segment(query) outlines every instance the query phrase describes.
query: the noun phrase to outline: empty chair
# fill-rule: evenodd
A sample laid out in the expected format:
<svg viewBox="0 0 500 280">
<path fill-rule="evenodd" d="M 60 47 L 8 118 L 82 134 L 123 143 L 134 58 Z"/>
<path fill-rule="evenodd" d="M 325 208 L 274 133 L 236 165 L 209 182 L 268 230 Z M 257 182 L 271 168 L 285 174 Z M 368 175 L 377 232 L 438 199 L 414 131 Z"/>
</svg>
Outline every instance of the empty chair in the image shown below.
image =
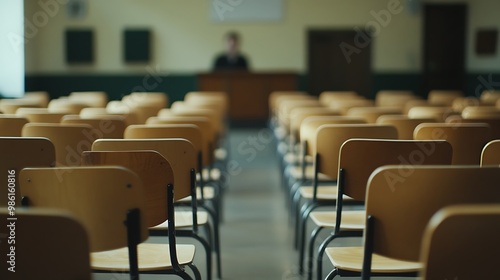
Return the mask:
<svg viewBox="0 0 500 280">
<path fill-rule="evenodd" d="M 471 118 L 462 118 L 461 116 L 453 115 L 455 116 L 451 116 L 446 119 L 446 123 L 456 124 L 457 123 L 484 123 L 489 125 L 491 134 L 490 133 L 491 139 L 500 139 L 500 116 L 495 117 Z"/>
<path fill-rule="evenodd" d="M 366 228 L 364 232 L 364 247 L 331 247 L 326 251 L 335 268 L 326 279 L 332 279 L 338 275 L 348 275 L 353 276 L 362 271 L 362 279 L 368 279 L 372 276 L 410 276 L 415 277 L 422 267 L 420 261 L 420 251 L 423 233 L 432 216 L 443 207 L 458 204 L 488 204 L 500 202 L 500 190 L 497 183 L 500 178 L 500 168 L 472 166 L 434 166 L 392 165 L 378 168 L 370 177 L 367 185 L 366 204 Z M 412 170 L 407 174 L 402 170 Z"/>
<path fill-rule="evenodd" d="M 408 117 L 411 118 L 432 118 L 439 122 L 443 122 L 450 116 L 456 114 L 451 108 L 452 107 L 432 106 L 419 106 L 411 108 L 408 112 Z"/>
<path fill-rule="evenodd" d="M 439 123 L 424 123 L 419 125 L 415 128 L 414 135 L 414 140 L 446 140 L 453 146 L 453 155 L 452 164 L 457 165 L 479 165 L 481 152 L 483 148 L 491 139 L 490 127 L 486 124 L 482 123 L 458 124 Z"/>
<path fill-rule="evenodd" d="M 437 121 L 431 118 L 410 118 L 405 115 L 381 115 L 377 120 L 376 124 L 391 125 L 397 128 L 398 134 L 398 139 L 403 140 L 412 140 L 414 131 L 417 126 L 422 123 L 432 123 Z"/>
<path fill-rule="evenodd" d="M 17 205 L 20 203 L 19 186 L 14 182 L 18 182 L 18 177 L 19 173 L 23 168 L 30 167 L 50 167 L 55 165 L 55 149 L 53 144 L 46 138 L 18 137 L 0 137 L 0 152 L 2 159 L 0 162 L 0 171 L 7 178 L 0 183 L 0 187 L 2 190 L 0 193 L 0 207 L 6 206 L 11 199 L 9 198 L 14 198 Z M 16 186 L 12 189 L 12 183 Z"/>
<path fill-rule="evenodd" d="M 352 91 L 325 91 L 320 93 L 319 97 L 319 101 L 326 106 L 332 101 L 342 99 L 359 99 L 363 98 L 356 93 L 358 92 Z"/>
<path fill-rule="evenodd" d="M 18 108 L 42 108 L 43 106 L 38 100 L 24 99 L 4 99 L 0 100 L 0 111 L 4 114 L 15 114 Z"/>
<path fill-rule="evenodd" d="M 7 227 L 11 232 L 4 231 L 10 235 L 15 231 L 15 261 L 10 265 L 9 249 L 10 245 L 5 241 L 0 243 L 0 248 L 3 252 L 0 257 L 4 271 L 1 275 L 9 275 L 2 279 L 20 280 L 33 279 L 72 280 L 92 280 L 89 255 L 90 249 L 88 237 L 84 226 L 72 215 L 62 211 L 43 209 L 17 209 L 16 213 L 17 221 L 13 221 L 15 227 Z M 7 209 L 0 209 L 0 219 L 7 222 L 11 217 Z M 57 270 L 53 265 L 57 263 Z M 13 269 L 8 272 L 8 268 Z"/>
<path fill-rule="evenodd" d="M 45 108 L 47 107 L 50 100 L 50 96 L 49 96 L 48 92 L 44 91 L 31 91 L 29 92 L 25 92 L 25 94 L 22 99 L 28 100 L 32 100 L 38 103 L 41 107 Z"/>
<path fill-rule="evenodd" d="M 485 90 L 481 93 L 480 98 L 481 102 L 482 102 L 493 105 L 500 99 L 500 90 Z"/>
<path fill-rule="evenodd" d="M 24 117 L 16 115 L 6 114 L 0 114 L 0 136 L 5 137 L 5 136 L 20 137 L 22 133 L 22 129 L 25 124 L 28 123 L 28 119 Z"/>
<path fill-rule="evenodd" d="M 500 204 L 485 205 L 466 204 L 445 207 L 434 214 L 423 234 L 420 257 L 423 267 L 420 277 L 424 280 L 461 279 L 499 279 L 498 262 L 500 258 L 500 244 L 497 239 L 500 234 Z"/>
<path fill-rule="evenodd" d="M 169 103 L 169 99 L 167 94 L 163 92 L 133 92 L 123 97 L 122 100 L 125 104 L 132 105 L 139 105 L 156 107 L 160 109 L 168 107 Z"/>
<path fill-rule="evenodd" d="M 87 105 L 88 107 L 103 108 L 105 107 L 108 101 L 108 97 L 106 92 L 100 91 L 89 91 L 87 92 L 71 92 L 68 97 L 71 101 L 74 101 L 78 103 L 82 103 Z"/>
<path fill-rule="evenodd" d="M 484 106 L 484 102 L 483 104 L 477 97 L 458 97 L 453 100 L 453 101 L 452 105 L 451 105 L 454 112 L 462 112 L 464 108 L 471 106 Z"/>
<path fill-rule="evenodd" d="M 376 123 L 377 119 L 381 116 L 386 115 L 398 115 L 402 113 L 402 111 L 400 108 L 388 107 L 355 107 L 348 110 L 346 115 L 348 116 L 357 117 L 365 119 L 367 123 Z"/>
<path fill-rule="evenodd" d="M 86 124 L 92 126 L 98 138 L 123 138 L 124 133 L 126 126 L 125 117 L 116 115 L 107 115 L 107 116 L 83 118 L 79 115 L 65 115 L 61 120 L 61 124 Z"/>
<path fill-rule="evenodd" d="M 416 97 L 412 91 L 406 90 L 381 90 L 376 93 L 375 98 L 375 104 L 378 106 L 398 106 L 403 105 L 409 100 L 417 99 L 419 97 Z"/>
<path fill-rule="evenodd" d="M 494 106 L 471 106 L 464 108 L 461 114 L 462 117 L 466 119 L 486 118 L 495 117 L 499 118 L 500 116 L 500 108 L 498 108 Z"/>
<path fill-rule="evenodd" d="M 201 278 L 192 264 L 195 249 L 193 245 L 177 245 L 174 232 L 175 228 L 173 205 L 173 194 L 174 190 L 172 170 L 167 161 L 159 162 L 150 161 L 148 166 L 156 171 L 160 170 L 155 177 L 164 184 L 154 186 L 159 195 L 155 207 L 148 208 L 153 203 L 145 199 L 145 187 L 139 177 L 127 168 L 114 166 L 46 168 L 26 168 L 20 174 L 21 194 L 23 198 L 23 205 L 31 207 L 47 207 L 69 211 L 81 221 L 89 235 L 91 255 L 91 266 L 94 271 L 109 271 L 122 272 L 129 271 L 131 279 L 139 279 L 139 272 L 163 271 L 165 273 L 174 273 L 185 279 L 192 279 L 184 270 L 184 266 L 192 267 L 197 279 Z M 159 215 L 164 220 L 169 220 L 169 244 L 163 244 L 143 243 L 148 237 L 148 228 L 152 222 L 152 215 Z M 181 193 L 176 193 L 177 198 L 183 197 Z"/>
<path fill-rule="evenodd" d="M 136 124 L 138 123 L 137 117 L 135 113 L 134 112 L 130 112 L 130 110 L 126 111 L 116 112 L 111 111 L 105 108 L 89 108 L 91 107 L 82 109 L 79 115 L 83 118 L 98 118 L 110 116 L 119 116 L 124 118 L 125 122 L 127 125 Z"/>
<path fill-rule="evenodd" d="M 428 94 L 428 95 L 427 99 L 430 104 L 433 104 L 445 106 L 451 106 L 456 98 L 459 98 L 464 96 L 463 92 L 459 90 L 431 90 Z"/>
<path fill-rule="evenodd" d="M 45 108 L 20 108 L 16 110 L 16 115 L 24 117 L 30 121 L 28 122 L 35 123 L 60 123 L 61 119 L 65 115 L 70 112 L 52 112 Z"/>
<path fill-rule="evenodd" d="M 344 99 L 340 100 L 335 100 L 329 103 L 329 107 L 335 110 L 337 110 L 342 114 L 346 114 L 349 109 L 356 107 L 374 107 L 375 105 L 374 101 L 365 99 Z"/>
<path fill-rule="evenodd" d="M 98 138 L 98 135 L 90 125 L 80 124 L 55 124 L 33 123 L 29 123 L 24 126 L 22 133 L 22 137 L 46 137 L 53 143 L 56 151 L 56 166 L 79 166 L 81 161 L 81 152 L 90 150 L 93 142 Z"/>
<path fill-rule="evenodd" d="M 60 111 L 70 114 L 78 114 L 82 111 L 81 110 L 89 106 L 85 103 L 78 102 L 68 98 L 61 98 L 57 99 L 54 99 L 49 102 L 48 107 L 49 111 L 54 112 L 62 112 Z"/>
</svg>

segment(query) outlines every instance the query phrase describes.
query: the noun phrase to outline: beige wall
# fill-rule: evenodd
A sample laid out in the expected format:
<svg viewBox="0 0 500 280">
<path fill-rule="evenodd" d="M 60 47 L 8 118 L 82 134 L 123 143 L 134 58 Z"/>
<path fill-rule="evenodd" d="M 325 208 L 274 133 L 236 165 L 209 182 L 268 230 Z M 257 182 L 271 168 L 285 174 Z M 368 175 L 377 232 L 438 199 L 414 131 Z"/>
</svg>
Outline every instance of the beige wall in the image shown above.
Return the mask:
<svg viewBox="0 0 500 280">
<path fill-rule="evenodd" d="M 210 19 L 209 11 L 215 0 L 86 0 L 90 3 L 88 13 L 85 18 L 77 20 L 67 18 L 63 5 L 58 6 L 59 11 L 47 17 L 47 25 L 39 24 L 33 38 L 29 38 L 26 47 L 27 73 L 78 73 L 82 72 L 115 73 L 144 72 L 144 65 L 127 65 L 122 62 L 122 33 L 124 28 L 139 27 L 147 27 L 153 30 L 153 65 L 165 72 L 174 73 L 190 73 L 209 70 L 214 56 L 223 48 L 222 36 L 229 30 L 238 30 L 243 38 L 243 51 L 250 57 L 253 70 L 289 70 L 306 72 L 306 37 L 308 28 L 325 28 L 350 29 L 356 27 L 363 27 L 374 18 L 372 11 L 377 12 L 386 8 L 390 1 L 402 2 L 403 11 L 397 14 L 393 14 L 387 26 L 381 28 L 374 40 L 372 56 L 373 60 L 372 67 L 376 72 L 418 72 L 421 68 L 421 54 L 422 13 L 413 14 L 408 11 L 405 0 L 284 0 L 285 6 L 284 18 L 277 22 L 251 23 L 240 23 L 216 22 Z M 78 67 L 66 65 L 64 61 L 64 30 L 69 27 L 94 27 L 96 39 L 96 62 L 92 66 Z M 469 35 L 470 39 L 476 27 L 500 27 L 500 21 L 495 11 L 500 11 L 500 0 L 469 0 Z M 467 62 L 469 70 L 478 71 L 500 71 L 500 55 L 486 58 L 477 58 L 472 51 L 473 42 L 469 40 Z M 36 23 L 32 16 L 43 11 L 38 0 L 25 0 L 27 19 Z M 41 0 L 45 1 L 57 1 L 63 2 L 67 0 Z"/>
</svg>

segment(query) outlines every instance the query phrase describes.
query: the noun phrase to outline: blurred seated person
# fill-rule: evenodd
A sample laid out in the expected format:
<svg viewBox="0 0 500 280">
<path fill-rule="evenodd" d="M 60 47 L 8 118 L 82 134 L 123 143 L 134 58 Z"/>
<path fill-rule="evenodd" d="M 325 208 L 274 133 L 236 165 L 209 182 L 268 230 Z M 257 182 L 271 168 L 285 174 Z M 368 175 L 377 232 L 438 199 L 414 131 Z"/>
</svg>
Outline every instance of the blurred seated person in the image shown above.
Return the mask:
<svg viewBox="0 0 500 280">
<path fill-rule="evenodd" d="M 248 71 L 249 66 L 247 60 L 244 55 L 241 54 L 239 50 L 240 39 L 238 33 L 234 32 L 229 32 L 226 37 L 226 51 L 222 54 L 217 57 L 214 63 L 213 70 L 243 70 Z"/>
</svg>

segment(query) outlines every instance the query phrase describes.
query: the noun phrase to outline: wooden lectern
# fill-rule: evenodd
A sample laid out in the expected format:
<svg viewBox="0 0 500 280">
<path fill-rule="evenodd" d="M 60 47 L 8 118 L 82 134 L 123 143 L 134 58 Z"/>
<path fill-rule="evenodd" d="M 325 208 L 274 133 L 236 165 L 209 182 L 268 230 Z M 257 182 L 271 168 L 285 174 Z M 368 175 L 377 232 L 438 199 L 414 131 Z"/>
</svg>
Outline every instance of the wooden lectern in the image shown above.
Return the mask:
<svg viewBox="0 0 500 280">
<path fill-rule="evenodd" d="M 255 73 L 243 71 L 222 71 L 218 72 L 198 74 L 198 87 L 200 91 L 224 91 L 228 93 L 230 100 L 229 114 L 231 121 L 238 123 L 258 123 L 265 122 L 269 115 L 268 98 L 270 93 L 274 91 L 293 91 L 298 89 L 298 74 L 289 72 L 279 72 Z"/>
</svg>

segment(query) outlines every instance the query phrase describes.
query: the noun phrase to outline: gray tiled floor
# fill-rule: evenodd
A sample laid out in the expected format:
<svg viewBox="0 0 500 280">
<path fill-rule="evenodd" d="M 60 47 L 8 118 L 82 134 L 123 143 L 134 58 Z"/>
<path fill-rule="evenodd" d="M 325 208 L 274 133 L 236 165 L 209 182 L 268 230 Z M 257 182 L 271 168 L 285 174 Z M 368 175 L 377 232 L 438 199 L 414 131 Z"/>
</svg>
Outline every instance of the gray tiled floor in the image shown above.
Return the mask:
<svg viewBox="0 0 500 280">
<path fill-rule="evenodd" d="M 279 170 L 272 143 L 268 142 L 268 133 L 264 130 L 233 130 L 230 135 L 232 166 L 233 174 L 229 176 L 230 186 L 225 196 L 224 207 L 224 222 L 221 226 L 221 235 L 223 280 L 293 280 L 306 279 L 297 275 L 297 253 L 292 247 L 293 230 L 288 221 L 288 216 L 283 193 L 280 187 L 280 181 Z M 201 247 L 197 246 L 197 255 L 195 261 L 205 280 L 204 254 Z M 95 276 L 95 280 L 115 280 L 128 279 L 127 274 L 120 274 L 106 275 L 100 274 Z M 180 279 L 173 276 L 158 276 L 144 275 L 140 279 Z M 191 243 L 192 239 L 178 238 L 178 243 Z M 354 244 L 359 244 L 359 240 L 350 240 L 339 245 Z M 150 238 L 149 242 L 166 242 L 161 238 Z M 326 274 L 330 267 L 327 260 L 324 269 Z"/>
</svg>

